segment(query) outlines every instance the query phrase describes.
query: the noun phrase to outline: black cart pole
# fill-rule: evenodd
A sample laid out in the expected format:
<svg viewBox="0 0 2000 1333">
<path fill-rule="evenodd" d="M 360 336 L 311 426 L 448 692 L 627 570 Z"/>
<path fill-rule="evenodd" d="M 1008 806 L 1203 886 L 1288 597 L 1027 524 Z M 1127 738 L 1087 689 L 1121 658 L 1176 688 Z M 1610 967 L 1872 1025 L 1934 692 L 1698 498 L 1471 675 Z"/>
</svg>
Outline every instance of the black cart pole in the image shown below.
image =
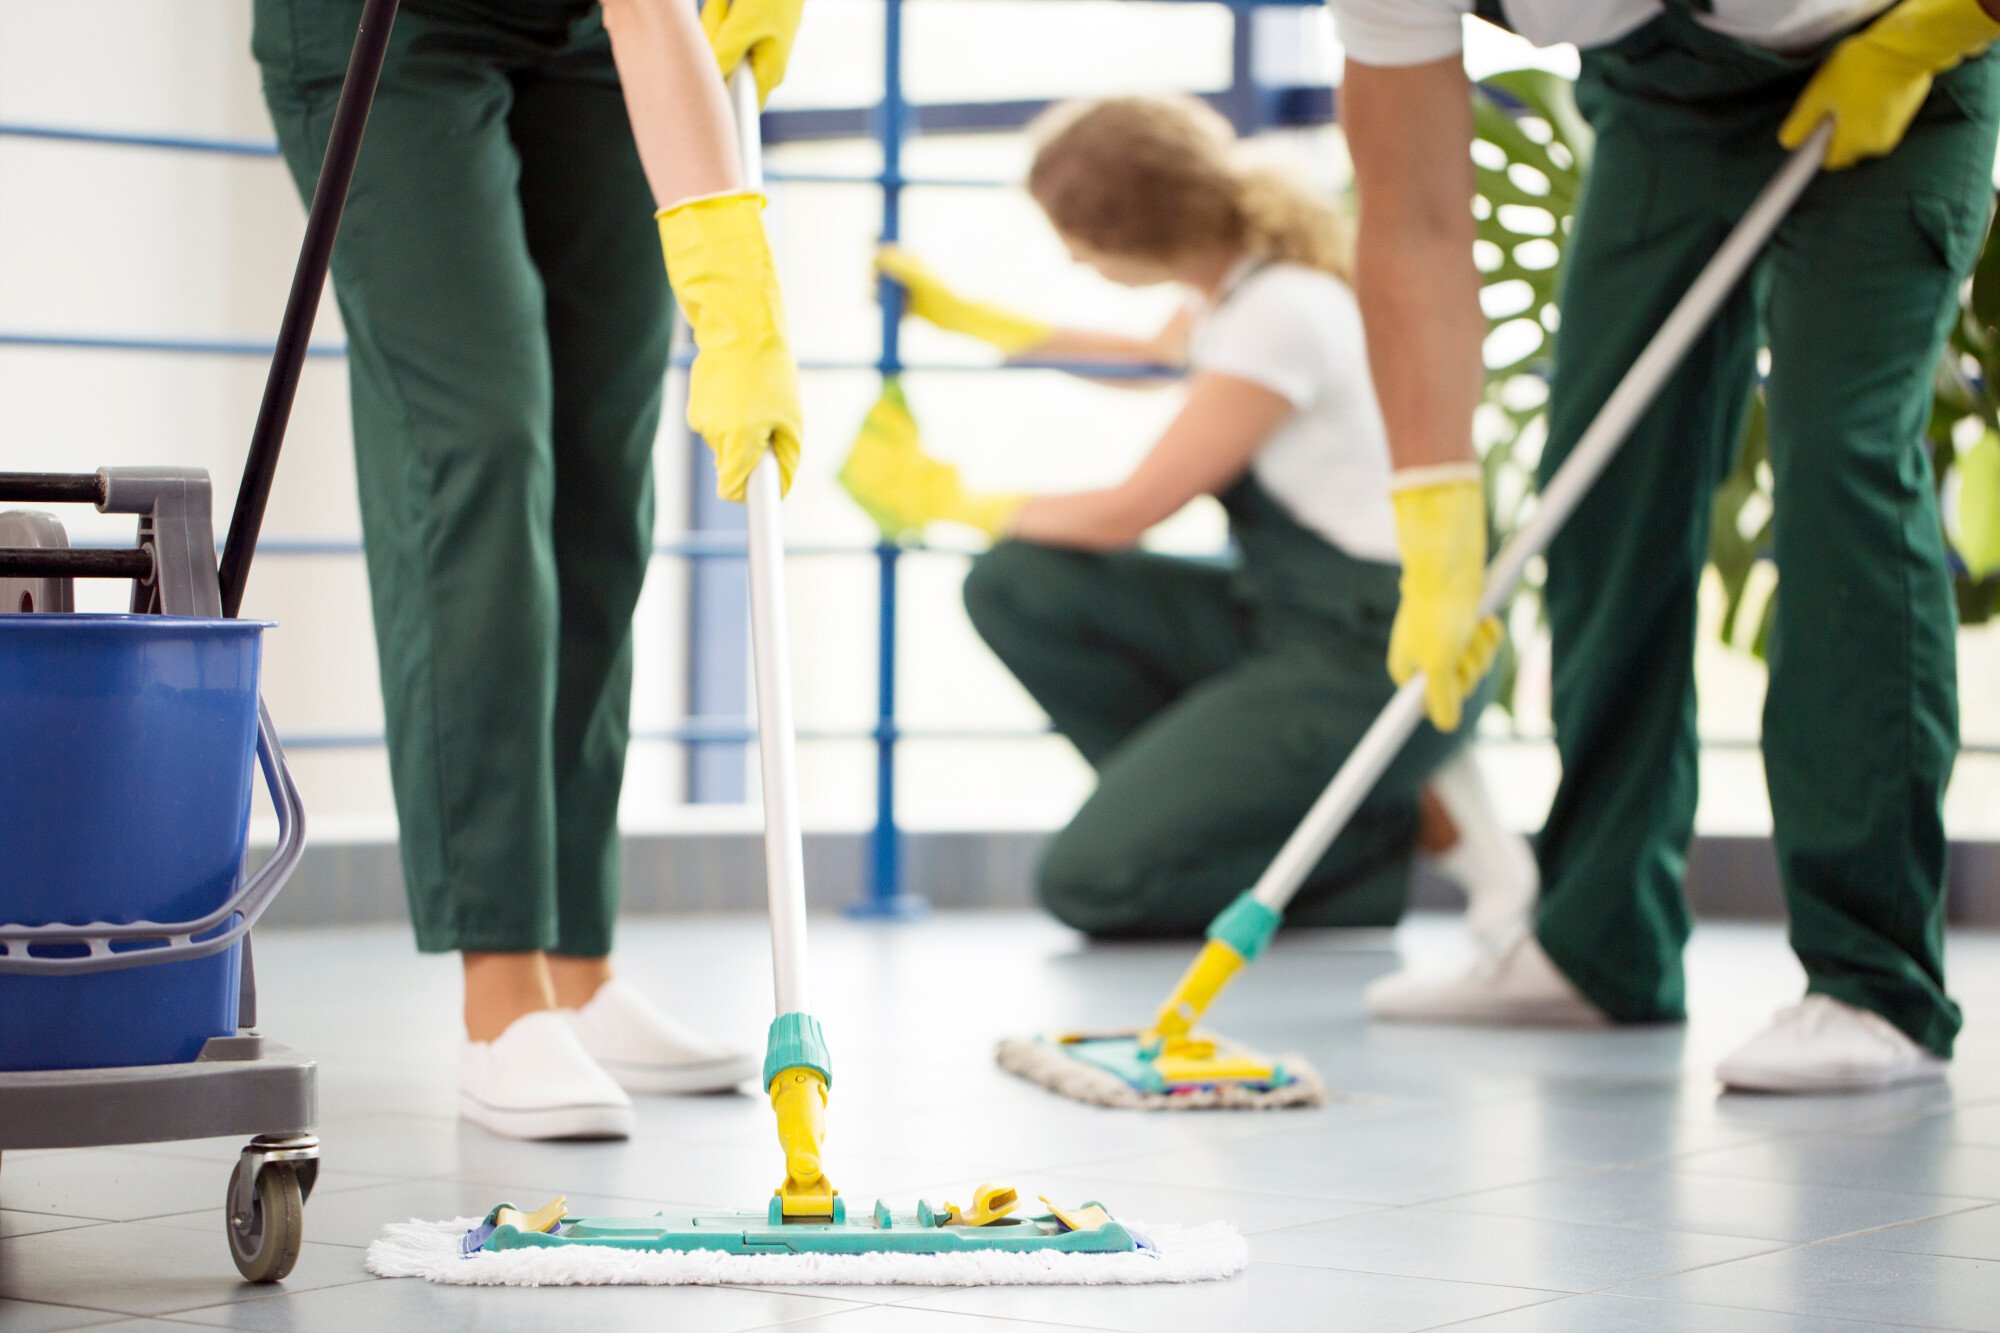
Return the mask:
<svg viewBox="0 0 2000 1333">
<path fill-rule="evenodd" d="M 384 62 L 399 0 L 366 0 L 338 103 L 266 383 L 219 568 L 222 612 L 228 618 L 238 614 L 331 258 L 343 208 L 359 154 L 367 120 Z"/>
</svg>

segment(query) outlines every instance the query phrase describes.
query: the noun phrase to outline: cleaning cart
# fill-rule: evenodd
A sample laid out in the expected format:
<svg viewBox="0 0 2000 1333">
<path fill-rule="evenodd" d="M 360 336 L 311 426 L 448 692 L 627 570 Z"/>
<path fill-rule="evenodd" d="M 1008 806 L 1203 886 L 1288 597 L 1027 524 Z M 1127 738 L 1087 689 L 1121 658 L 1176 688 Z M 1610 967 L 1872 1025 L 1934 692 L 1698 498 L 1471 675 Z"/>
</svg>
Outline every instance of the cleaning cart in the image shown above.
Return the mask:
<svg viewBox="0 0 2000 1333">
<path fill-rule="evenodd" d="M 318 1175 L 315 1065 L 259 1033 L 250 931 L 298 865 L 305 839 L 305 812 L 259 690 L 263 623 L 237 619 L 347 192 L 388 45 L 397 0 L 366 0 L 219 563 L 208 474 L 181 468 L 104 468 L 93 474 L 0 473 L 0 506 L 38 506 L 0 513 L 0 1203 L 5 1201 L 4 1152 L 251 1135 L 227 1182 L 225 1227 L 231 1256 L 247 1281 L 276 1282 L 292 1271 L 303 1239 L 303 1208 Z M 83 504 L 137 518 L 135 542 L 124 549 L 70 548 L 62 522 L 39 505 Z M 254 774 L 260 769 L 278 820 L 276 849 L 249 875 L 244 874 Z M 129 580 L 133 590 L 127 614 L 77 613 L 76 579 Z"/>
<path fill-rule="evenodd" d="M 305 841 L 304 809 L 257 691 L 262 623 L 221 618 L 206 474 L 195 470 L 105 469 L 94 475 L 0 474 L 0 503 L 92 502 L 103 512 L 139 515 L 139 540 L 128 550 L 69 550 L 59 521 L 40 511 L 0 513 L 0 718 L 0 919 L 38 923 L 0 925 L 0 1151 L 252 1135 L 229 1180 L 227 1233 L 233 1259 L 249 1281 L 278 1281 L 299 1256 L 303 1206 L 317 1174 L 314 1064 L 259 1033 L 248 932 L 296 867 Z M 253 875 L 242 876 L 254 753 L 278 816 L 278 845 Z M 74 578 L 130 578 L 135 588 L 131 615 L 75 614 Z"/>
</svg>

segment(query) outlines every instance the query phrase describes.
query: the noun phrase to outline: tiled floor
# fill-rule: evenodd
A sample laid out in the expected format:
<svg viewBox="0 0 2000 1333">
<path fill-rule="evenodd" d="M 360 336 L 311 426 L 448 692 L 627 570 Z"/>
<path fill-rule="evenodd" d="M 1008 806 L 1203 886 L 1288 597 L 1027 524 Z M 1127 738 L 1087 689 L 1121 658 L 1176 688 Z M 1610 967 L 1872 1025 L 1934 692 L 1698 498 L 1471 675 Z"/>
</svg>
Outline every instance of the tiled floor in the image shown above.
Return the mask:
<svg viewBox="0 0 2000 1333">
<path fill-rule="evenodd" d="M 910 926 L 815 923 L 817 1003 L 839 1061 L 828 1144 L 832 1175 L 852 1200 L 942 1198 L 987 1177 L 1013 1180 L 1024 1192 L 1101 1198 L 1127 1217 L 1157 1221 L 1229 1218 L 1250 1235 L 1252 1268 L 1234 1281 L 1189 1288 L 464 1290 L 367 1277 L 361 1251 L 386 1221 L 467 1214 L 564 1191 L 581 1211 L 645 1212 L 666 1204 L 756 1206 L 780 1169 L 767 1107 L 754 1095 L 643 1102 L 640 1134 L 627 1145 L 524 1145 L 459 1126 L 452 1113 L 454 962 L 414 956 L 401 930 L 270 932 L 259 947 L 269 1031 L 320 1058 L 325 1164 L 297 1272 L 280 1290 L 237 1283 L 224 1246 L 220 1200 L 236 1141 L 8 1155 L 0 1172 L 0 1328 L 8 1332 L 142 1324 L 270 1329 L 673 1329 L 689 1333 L 781 1327 L 801 1333 L 1004 1333 L 1029 1329 L 1182 1330 L 1698 1330 L 1728 1333 L 1905 1327 L 2000 1330 L 2000 937 L 1955 938 L 1952 973 L 1971 1022 L 1950 1085 L 1836 1100 L 1719 1097 L 1708 1073 L 1715 1058 L 1796 993 L 1801 981 L 1775 927 L 1705 927 L 1689 955 L 1696 1014 L 1688 1027 L 1542 1034 L 1372 1027 L 1360 1016 L 1360 989 L 1404 951 L 1436 959 L 1461 947 L 1449 923 L 1420 920 L 1401 934 L 1303 934 L 1285 939 L 1217 1007 L 1218 1027 L 1261 1045 L 1304 1052 L 1346 1097 L 1313 1113 L 1137 1115 L 1078 1107 L 1009 1079 L 989 1063 L 994 1038 L 1048 1027 L 1131 1025 L 1146 1016 L 1189 956 L 1186 946 L 1086 949 L 1067 933 L 1030 918 L 949 916 Z M 624 969 L 698 1024 L 758 1047 L 769 1002 L 767 948 L 757 920 L 634 924 L 620 949 Z"/>
</svg>

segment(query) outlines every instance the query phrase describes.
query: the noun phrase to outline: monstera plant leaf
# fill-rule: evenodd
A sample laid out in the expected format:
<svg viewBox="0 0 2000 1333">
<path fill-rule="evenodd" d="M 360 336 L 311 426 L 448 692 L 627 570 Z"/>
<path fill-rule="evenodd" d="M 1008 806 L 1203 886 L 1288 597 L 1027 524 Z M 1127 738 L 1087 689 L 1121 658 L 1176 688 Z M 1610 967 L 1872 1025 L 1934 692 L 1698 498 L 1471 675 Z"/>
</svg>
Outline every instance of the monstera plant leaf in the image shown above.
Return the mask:
<svg viewBox="0 0 2000 1333">
<path fill-rule="evenodd" d="M 1959 455 L 1957 468 L 1960 480 L 1954 536 L 1969 578 L 1980 581 L 2000 572 L 2000 433 L 1989 429 L 1980 440 Z"/>
<path fill-rule="evenodd" d="M 1481 83 L 1474 97 L 1477 244 L 1475 258 L 1482 275 L 1482 303 L 1488 318 L 1486 390 L 1476 426 L 1495 534 L 1503 539 L 1519 526 L 1535 495 L 1534 469 L 1546 431 L 1547 380 L 1559 318 L 1558 301 L 1562 262 L 1584 169 L 1594 140 L 1577 111 L 1568 81 L 1544 70 L 1518 70 L 1497 75 Z M 1514 660 L 1506 657 L 1497 700 L 1506 708 L 1512 701 Z M 1532 577 L 1516 597 L 1517 607 L 1540 596 Z M 1505 618 L 1512 624 L 1517 612 L 1511 607 Z"/>
<path fill-rule="evenodd" d="M 1775 600 L 1767 595 L 1759 607 L 1749 607 L 1754 574 L 1772 542 L 1771 477 L 1768 450 L 1768 419 L 1761 391 L 1753 399 L 1735 466 L 1718 489 L 1713 502 L 1709 560 L 1719 575 L 1726 599 L 1720 629 L 1724 640 L 1762 656 L 1768 637 Z"/>
<path fill-rule="evenodd" d="M 1933 466 L 1941 491 L 1957 478 L 1955 519 L 1948 528 L 1954 543 L 1954 581 L 1961 622 L 1976 625 L 2000 616 L 2000 571 L 1993 568 L 1995 533 L 2000 531 L 2000 485 L 1995 485 L 1995 435 L 2000 432 L 2000 334 L 2000 231 L 1990 230 L 1934 381 L 1933 410 L 1927 434 L 1933 453 Z"/>
<path fill-rule="evenodd" d="M 1575 108 L 1569 82 L 1547 71 L 1521 70 L 1496 75 L 1480 84 L 1474 111 L 1478 259 L 1485 286 L 1483 297 L 1496 342 L 1505 345 L 1505 354 L 1488 368 L 1496 382 L 1521 372 L 1545 372 L 1556 324 L 1561 262 L 1593 138 Z"/>
</svg>

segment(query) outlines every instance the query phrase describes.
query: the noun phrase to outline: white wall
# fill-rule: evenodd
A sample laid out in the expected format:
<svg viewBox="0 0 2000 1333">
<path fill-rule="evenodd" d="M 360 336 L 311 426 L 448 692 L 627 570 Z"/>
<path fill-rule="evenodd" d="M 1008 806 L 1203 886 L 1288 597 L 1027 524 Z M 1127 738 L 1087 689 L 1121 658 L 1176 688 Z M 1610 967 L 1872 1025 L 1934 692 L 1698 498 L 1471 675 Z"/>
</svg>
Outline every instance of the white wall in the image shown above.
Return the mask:
<svg viewBox="0 0 2000 1333">
<path fill-rule="evenodd" d="M 269 337 L 281 307 L 303 214 L 276 161 L 53 144 L 0 136 L 0 330 Z M 0 0 L 0 120 L 259 138 L 268 136 L 241 0 Z M 1227 19 L 1215 8 L 1086 0 L 918 0 L 907 17 L 909 93 L 920 101 L 1222 86 L 1228 76 Z M 0 466 L 87 470 L 101 464 L 168 460 L 212 469 L 224 518 L 263 380 L 260 360 L 0 349 Z M 909 394 L 931 444 L 981 486 L 1061 488 L 1117 476 L 1173 410 L 1174 392 L 1134 393 L 1076 384 L 1051 375 L 968 372 L 912 376 Z M 269 644 L 269 696 L 289 733 L 372 731 L 381 725 L 365 586 L 357 559 L 261 557 L 245 610 L 282 622 Z M 905 236 L 947 273 L 1057 317 L 1141 329 L 1169 308 L 1165 294 L 1114 290 L 1073 266 L 1019 193 L 918 189 L 905 202 Z M 878 350 L 867 258 L 879 220 L 872 188 L 778 186 L 770 216 L 801 358 L 866 361 Z M 1061 741 L 911 743 L 900 762 L 905 815 L 913 825 L 1039 827 L 1060 821 L 1088 787 L 1088 773 Z M 956 595 L 962 559 L 917 555 L 904 563 L 902 720 L 908 726 L 1033 727 L 1036 711 L 965 626 Z M 801 720 L 809 728 L 862 728 L 872 723 L 875 623 L 873 561 L 846 557 L 798 561 L 790 571 Z M 318 360 L 309 364 L 266 532 L 271 539 L 356 534 L 343 366 Z M 873 532 L 832 481 L 849 435 L 876 392 L 871 374 L 813 375 L 807 382 L 808 454 L 786 518 L 794 542 L 866 544 Z M 880 90 L 880 7 L 868 0 L 814 0 L 780 106 L 869 104 Z M 641 609 L 637 726 L 667 725 L 684 711 L 683 569 L 658 563 Z M 296 763 L 321 836 L 382 831 L 390 811 L 380 750 L 301 753 Z M 864 743 L 808 744 L 802 769 L 808 820 L 819 826 L 864 824 L 872 815 L 873 751 Z M 1718 735 L 1753 736 L 1763 673 L 1755 664 L 1712 647 L 1702 655 L 1704 725 Z M 636 827 L 715 818 L 680 806 L 682 752 L 653 744 L 636 747 L 625 815 Z M 1322 11 L 1268 15 L 1258 45 L 1275 72 L 1310 78 L 1338 67 Z M 911 172 L 1011 178 L 1026 162 L 1018 136 L 919 141 L 907 156 Z M 1766 820 L 1754 755 L 1710 754 L 1705 827 L 1753 828 Z M 1965 702 L 1968 738 L 2000 742 L 2000 638 L 1967 635 Z M 1955 827 L 1965 833 L 2000 821 L 2000 764 L 1967 760 L 1952 796 Z M 1544 747 L 1496 749 L 1518 819 L 1537 821 L 1551 772 Z M 1330 187 L 1347 171 L 1337 132 L 1286 135 L 1284 149 Z M 877 164 L 870 144 L 779 148 L 774 166 L 867 169 Z M 660 442 L 663 535 L 679 529 L 686 442 L 670 428 Z M 1155 534 L 1164 549 L 1212 550 L 1222 535 L 1219 513 L 1203 504 Z M 980 350 L 912 326 L 904 350 L 916 362 L 980 363 Z M 1470 57 L 1483 70 L 1523 60 L 1518 43 L 1482 34 Z M 105 533 L 104 520 L 65 515 L 81 533 Z M 341 336 L 329 301 L 317 336 Z M 1574 68 L 1560 51 L 1533 58 Z"/>
</svg>

